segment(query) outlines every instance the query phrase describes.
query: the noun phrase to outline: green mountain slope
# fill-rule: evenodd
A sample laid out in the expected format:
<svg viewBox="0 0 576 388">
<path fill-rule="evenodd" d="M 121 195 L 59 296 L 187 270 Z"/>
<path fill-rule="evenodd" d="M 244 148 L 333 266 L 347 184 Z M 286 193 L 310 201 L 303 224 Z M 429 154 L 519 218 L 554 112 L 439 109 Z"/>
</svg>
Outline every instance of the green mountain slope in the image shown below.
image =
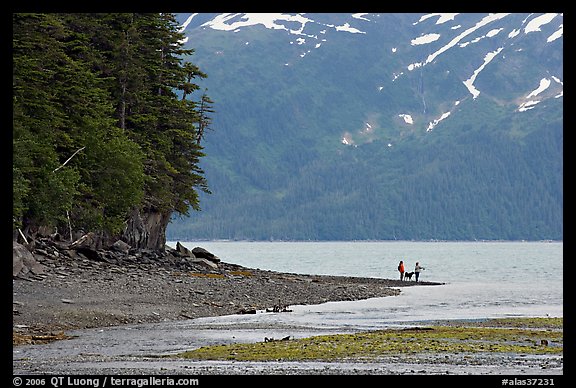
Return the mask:
<svg viewBox="0 0 576 388">
<path fill-rule="evenodd" d="M 207 134 L 204 145 L 207 156 L 202 163 L 212 194 L 200 196 L 202 212 L 193 212 L 190 218 L 174 219 L 168 229 L 168 239 L 296 239 L 300 240 L 399 239 L 439 239 L 458 240 L 481 239 L 563 239 L 563 156 L 562 39 L 548 40 L 561 24 L 561 15 L 540 26 L 540 31 L 526 32 L 537 15 L 510 15 L 488 22 L 486 14 L 463 14 L 444 24 L 433 23 L 436 18 L 422 19 L 420 14 L 396 14 L 366 15 L 364 20 L 340 14 L 305 15 L 315 22 L 306 22 L 300 35 L 255 24 L 227 32 L 201 25 L 214 19 L 215 15 L 198 15 L 187 28 L 188 45 L 196 51 L 192 59 L 209 75 L 202 83 L 215 101 L 212 131 Z M 437 36 L 441 36 L 429 44 L 409 44 L 416 37 Z M 334 27 L 348 24 L 364 33 L 346 33 Z M 286 20 L 283 25 L 296 32 L 302 25 Z M 549 82 L 547 89 L 536 91 L 544 80 Z M 229 22 L 247 20 L 239 16 Z M 465 85 L 474 76 L 472 87 Z M 538 104 L 525 104 L 537 98 Z M 179 15 L 183 23 L 188 14 Z"/>
</svg>

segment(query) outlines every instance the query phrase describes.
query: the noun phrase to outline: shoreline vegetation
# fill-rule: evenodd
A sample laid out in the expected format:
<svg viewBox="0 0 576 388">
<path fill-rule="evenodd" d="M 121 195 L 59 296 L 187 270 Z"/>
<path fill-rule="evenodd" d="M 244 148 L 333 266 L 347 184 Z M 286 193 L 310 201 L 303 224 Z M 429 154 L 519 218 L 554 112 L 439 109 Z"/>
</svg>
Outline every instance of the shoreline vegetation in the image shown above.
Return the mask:
<svg viewBox="0 0 576 388">
<path fill-rule="evenodd" d="M 453 354 L 470 354 L 503 353 L 523 355 L 561 355 L 563 351 L 563 318 L 533 318 L 517 318 L 449 321 L 422 326 L 370 331 L 353 334 L 338 334 L 317 336 L 293 340 L 289 338 L 275 339 L 266 339 L 264 342 L 208 346 L 181 353 L 171 357 L 199 360 L 275 361 L 309 361 L 358 360 L 367 362 L 374 361 L 386 356 L 442 353 L 446 355 Z"/>
</svg>

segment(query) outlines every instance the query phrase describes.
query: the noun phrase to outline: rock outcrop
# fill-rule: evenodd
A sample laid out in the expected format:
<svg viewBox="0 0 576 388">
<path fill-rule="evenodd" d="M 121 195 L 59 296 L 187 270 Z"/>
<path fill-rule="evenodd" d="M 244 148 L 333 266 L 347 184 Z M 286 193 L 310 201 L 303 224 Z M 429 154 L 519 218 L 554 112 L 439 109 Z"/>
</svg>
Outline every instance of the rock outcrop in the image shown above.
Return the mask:
<svg viewBox="0 0 576 388">
<path fill-rule="evenodd" d="M 13 278 L 40 277 L 45 274 L 45 267 L 36 261 L 33 254 L 23 245 L 13 240 Z"/>
<path fill-rule="evenodd" d="M 35 256 L 61 260 L 85 260 L 95 262 L 101 262 L 121 266 L 134 266 L 154 264 L 161 267 L 176 269 L 183 271 L 205 273 L 220 273 L 221 271 L 218 264 L 220 260 L 212 253 L 201 247 L 196 247 L 191 251 L 178 242 L 176 249 L 166 246 L 164 251 L 133 249 L 129 244 L 120 240 L 105 248 L 99 248 L 92 235 L 88 233 L 72 243 L 68 243 L 50 238 L 38 238 L 34 242 L 32 251 L 16 241 L 13 242 L 13 277 L 25 278 L 33 276 L 40 280 L 39 276 L 44 274 L 44 266 L 36 260 Z"/>
</svg>

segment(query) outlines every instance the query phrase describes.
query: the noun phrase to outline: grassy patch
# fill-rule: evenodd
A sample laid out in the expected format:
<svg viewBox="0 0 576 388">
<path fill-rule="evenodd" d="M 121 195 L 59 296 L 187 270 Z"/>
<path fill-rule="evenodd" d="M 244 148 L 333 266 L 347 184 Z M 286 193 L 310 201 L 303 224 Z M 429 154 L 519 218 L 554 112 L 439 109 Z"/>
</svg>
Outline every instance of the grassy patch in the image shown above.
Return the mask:
<svg viewBox="0 0 576 388">
<path fill-rule="evenodd" d="M 232 275 L 248 277 L 253 276 L 253 273 L 249 271 L 244 271 L 238 270 L 236 271 L 230 271 L 229 273 Z"/>
<path fill-rule="evenodd" d="M 492 325 L 502 327 L 519 327 L 530 328 L 553 329 L 563 329 L 563 318 L 554 318 L 532 317 L 528 317 L 526 318 L 508 318 L 492 319 L 487 321 L 486 323 Z"/>
<path fill-rule="evenodd" d="M 476 326 L 472 323 L 459 326 L 436 326 L 400 329 L 390 329 L 352 334 L 324 335 L 294 340 L 209 346 L 182 353 L 174 357 L 204 360 L 270 361 L 275 360 L 295 361 L 308 360 L 340 360 L 349 359 L 374 360 L 381 356 L 400 354 L 431 353 L 487 353 L 498 352 L 522 354 L 563 354 L 563 341 L 562 318 L 550 318 L 558 321 L 521 320 L 487 320 L 483 326 Z"/>
<path fill-rule="evenodd" d="M 213 278 L 225 278 L 225 275 L 218 273 L 202 273 L 190 272 L 189 275 L 192 276 L 196 277 Z"/>
<path fill-rule="evenodd" d="M 64 334 L 64 332 L 57 333 L 43 334 L 26 334 L 18 333 L 13 331 L 13 345 L 20 345 L 35 344 L 33 345 L 42 344 L 46 344 L 54 341 L 73 338 L 75 337 Z"/>
</svg>

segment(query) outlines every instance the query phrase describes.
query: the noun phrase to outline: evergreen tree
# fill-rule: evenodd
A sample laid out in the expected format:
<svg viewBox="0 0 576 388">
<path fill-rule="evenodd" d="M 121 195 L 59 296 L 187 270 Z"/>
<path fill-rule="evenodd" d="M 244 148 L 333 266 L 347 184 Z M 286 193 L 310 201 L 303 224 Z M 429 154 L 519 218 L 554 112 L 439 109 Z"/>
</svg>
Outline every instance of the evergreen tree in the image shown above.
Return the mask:
<svg viewBox="0 0 576 388">
<path fill-rule="evenodd" d="M 138 147 L 115 127 L 109 96 L 86 54 L 89 49 L 85 37 L 70 30 L 61 15 L 22 15 L 14 14 L 14 153 L 15 187 L 27 196 L 18 198 L 19 208 L 14 211 L 15 219 L 26 218 L 26 227 L 53 226 L 62 229 L 64 225 L 78 229 L 91 229 L 109 233 L 118 233 L 128 209 L 140 202 L 142 195 L 142 155 Z M 24 182 L 33 183 L 28 190 L 23 186 Z"/>
<path fill-rule="evenodd" d="M 197 89 L 181 62 L 192 50 L 182 50 L 181 35 L 172 14 L 13 14 L 13 147 L 14 226 L 33 232 L 44 226 L 97 231 L 104 237 L 123 236 L 134 247 L 164 249 L 166 227 L 172 212 L 187 213 L 189 207 L 199 209 L 197 188 L 209 192 L 198 162 L 204 154 L 198 140 L 198 127 L 208 119 L 198 111 L 197 104 L 175 94 L 187 83 L 191 92 Z M 196 68 L 195 76 L 206 77 Z"/>
</svg>

